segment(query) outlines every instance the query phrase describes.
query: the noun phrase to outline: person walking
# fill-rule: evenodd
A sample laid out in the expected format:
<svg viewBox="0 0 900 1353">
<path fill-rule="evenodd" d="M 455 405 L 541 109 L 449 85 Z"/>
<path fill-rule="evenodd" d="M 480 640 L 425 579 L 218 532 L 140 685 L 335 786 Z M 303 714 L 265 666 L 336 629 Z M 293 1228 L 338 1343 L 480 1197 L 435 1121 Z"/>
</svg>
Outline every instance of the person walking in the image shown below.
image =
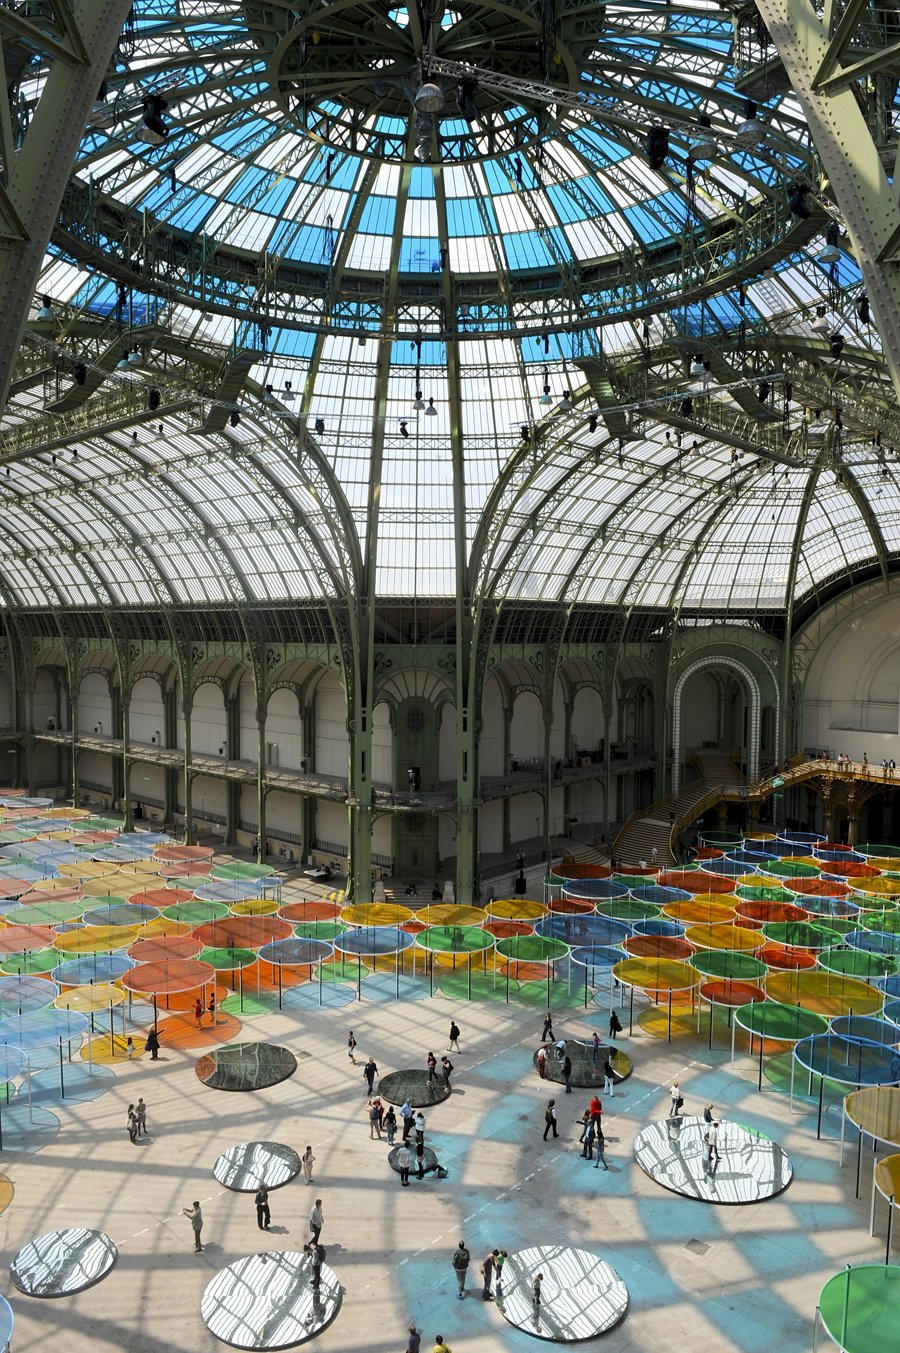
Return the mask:
<svg viewBox="0 0 900 1353">
<path fill-rule="evenodd" d="M 191 1208 L 183 1208 L 182 1211 L 190 1219 L 194 1237 L 194 1248 L 195 1252 L 200 1252 L 203 1248 L 201 1241 L 201 1235 L 203 1223 L 202 1213 L 199 1201 L 194 1201 Z"/>
<path fill-rule="evenodd" d="M 590 1101 L 589 1112 L 592 1121 L 596 1127 L 599 1127 L 602 1119 L 603 1107 L 602 1102 L 598 1094 L 595 1093 Z"/>
<path fill-rule="evenodd" d="M 542 1045 L 537 1052 L 536 1061 L 538 1071 L 541 1079 L 545 1079 L 546 1071 L 546 1050 Z"/>
<path fill-rule="evenodd" d="M 356 1065 L 355 1051 L 357 1044 L 353 1030 L 349 1031 L 347 1043 L 348 1049 L 348 1057 L 352 1064 Z"/>
<path fill-rule="evenodd" d="M 202 1028 L 202 1020 L 204 1009 L 202 1002 L 199 997 L 195 1001 L 193 1011 L 197 1029 Z"/>
<path fill-rule="evenodd" d="M 614 1086 L 615 1084 L 615 1074 L 611 1057 L 607 1057 L 604 1062 L 603 1069 L 604 1080 L 603 1093 L 608 1095 L 613 1098 L 615 1094 Z"/>
<path fill-rule="evenodd" d="M 452 1257 L 452 1263 L 456 1276 L 458 1288 L 458 1299 L 463 1301 L 464 1295 L 467 1269 L 470 1261 L 470 1254 L 465 1246 L 465 1242 L 461 1239 Z"/>
<path fill-rule="evenodd" d="M 417 1137 L 416 1149 L 417 1179 L 420 1181 L 424 1179 L 424 1172 L 425 1150 L 424 1140 L 419 1140 Z"/>
<path fill-rule="evenodd" d="M 601 1041 L 599 1035 L 595 1029 L 592 1039 L 592 1065 L 595 1069 L 599 1063 L 601 1048 Z"/>
<path fill-rule="evenodd" d="M 591 1117 L 589 1111 L 585 1113 L 583 1120 L 583 1129 L 581 1139 L 583 1145 L 582 1158 L 591 1160 L 593 1155 L 593 1149 L 595 1137 L 595 1128 L 594 1121 Z"/>
<path fill-rule="evenodd" d="M 499 1251 L 495 1249 L 487 1254 L 482 1264 L 481 1269 L 483 1280 L 482 1298 L 486 1301 L 493 1300 L 491 1288 L 495 1270 L 496 1258 L 498 1255 Z"/>
<path fill-rule="evenodd" d="M 426 1120 L 424 1114 L 419 1110 L 415 1116 L 415 1125 L 416 1141 L 417 1145 L 424 1143 L 424 1137 L 426 1126 Z"/>
<path fill-rule="evenodd" d="M 311 1145 L 307 1145 L 306 1149 L 301 1158 L 301 1162 L 306 1182 L 309 1186 L 313 1181 L 312 1170 L 315 1159 Z"/>
<path fill-rule="evenodd" d="M 146 1105 L 143 1097 L 140 1097 L 135 1107 L 135 1112 L 138 1136 L 143 1135 L 147 1135 L 146 1118 Z"/>
<path fill-rule="evenodd" d="M 324 1247 L 315 1240 L 304 1244 L 304 1253 L 310 1257 L 311 1272 L 310 1285 L 315 1291 L 320 1287 L 321 1279 L 321 1270 L 326 1254 Z"/>
<path fill-rule="evenodd" d="M 594 1142 L 597 1158 L 594 1167 L 596 1170 L 602 1164 L 604 1170 L 607 1172 L 609 1168 L 605 1158 L 605 1140 L 601 1126 L 598 1122 L 595 1126 L 595 1137 Z"/>
<path fill-rule="evenodd" d="M 259 1229 L 269 1229 L 271 1220 L 269 1203 L 268 1198 L 268 1191 L 263 1184 L 257 1191 L 255 1197 L 255 1203 L 257 1214 L 257 1222 Z"/>
<path fill-rule="evenodd" d="M 396 1115 L 392 1104 L 383 1117 L 382 1123 L 387 1135 L 387 1142 L 389 1147 L 393 1146 L 397 1125 Z"/>
<path fill-rule="evenodd" d="M 548 1008 L 545 1017 L 541 1037 L 541 1042 L 553 1041 L 552 1013 Z"/>
<path fill-rule="evenodd" d="M 713 1120 L 710 1124 L 705 1134 L 705 1142 L 707 1150 L 707 1169 L 711 1174 L 720 1161 L 720 1156 L 717 1144 L 719 1132 L 719 1124 L 717 1120 Z"/>
<path fill-rule="evenodd" d="M 433 1052 L 429 1051 L 426 1059 L 427 1073 L 427 1083 L 430 1088 L 433 1085 L 435 1072 L 437 1064 L 436 1058 Z"/>
<path fill-rule="evenodd" d="M 135 1050 L 133 1036 L 129 1035 L 126 1042 L 126 1056 L 129 1060 L 133 1060 L 135 1054 Z"/>
<path fill-rule="evenodd" d="M 433 1353 L 452 1353 L 451 1349 L 445 1342 L 442 1334 L 437 1334 L 435 1337 L 435 1343 Z"/>
<path fill-rule="evenodd" d="M 612 1011 L 610 1016 L 609 1025 L 609 1035 L 611 1040 L 615 1041 L 618 1033 L 621 1032 L 623 1027 L 616 1012 Z"/>
<path fill-rule="evenodd" d="M 448 1053 L 450 1051 L 462 1052 L 459 1045 L 460 1030 L 454 1019 L 450 1024 Z"/>
<path fill-rule="evenodd" d="M 705 1106 L 703 1113 L 703 1117 L 704 1121 L 707 1126 L 713 1122 L 714 1116 L 713 1110 L 714 1106 L 712 1101 Z"/>
<path fill-rule="evenodd" d="M 215 991 L 214 989 L 210 995 L 207 1008 L 211 1018 L 211 1022 L 214 1027 L 217 1025 L 217 1003 Z"/>
<path fill-rule="evenodd" d="M 406 1142 L 413 1125 L 414 1114 L 408 1100 L 405 1100 L 400 1109 L 400 1116 L 402 1120 L 402 1133 L 403 1141 Z"/>
<path fill-rule="evenodd" d="M 572 1064 L 571 1059 L 567 1053 L 563 1059 L 562 1068 L 562 1072 L 565 1085 L 565 1094 L 572 1094 L 571 1074 L 572 1076 Z"/>
<path fill-rule="evenodd" d="M 130 1141 L 134 1144 L 136 1144 L 138 1132 L 138 1124 L 134 1105 L 129 1103 L 127 1111 L 127 1120 L 126 1125 Z"/>
<path fill-rule="evenodd" d="M 543 1280 L 543 1273 L 538 1273 L 535 1277 L 532 1283 L 532 1306 L 536 1313 L 541 1305 L 541 1292 Z"/>
<path fill-rule="evenodd" d="M 508 1256 L 506 1250 L 500 1250 L 498 1254 L 495 1250 L 495 1268 L 496 1272 L 495 1289 L 496 1299 L 498 1302 L 502 1301 L 502 1277 L 503 1267 Z"/>
<path fill-rule="evenodd" d="M 401 1186 L 405 1187 L 409 1186 L 409 1174 L 412 1161 L 412 1156 L 408 1146 L 404 1141 L 398 1149 L 397 1160 L 400 1176 Z"/>
<path fill-rule="evenodd" d="M 546 1141 L 548 1134 L 551 1130 L 554 1138 L 558 1138 L 557 1118 L 557 1114 L 555 1106 L 555 1099 L 551 1098 L 548 1102 L 545 1111 L 545 1127 L 542 1140 Z"/>
<path fill-rule="evenodd" d="M 322 1208 L 322 1199 L 316 1199 L 314 1205 L 309 1214 L 309 1228 L 312 1234 L 314 1243 L 318 1244 L 321 1231 L 324 1224 L 324 1216 Z"/>
<path fill-rule="evenodd" d="M 377 1066 L 373 1058 L 370 1056 L 364 1066 L 364 1077 L 367 1083 L 369 1097 L 373 1095 L 374 1080 L 377 1073 Z"/>
<path fill-rule="evenodd" d="M 679 1111 L 683 1105 L 684 1101 L 681 1092 L 679 1083 L 676 1079 L 671 1085 L 669 1089 L 670 1103 L 670 1112 L 669 1117 L 674 1118 L 679 1116 Z"/>
<path fill-rule="evenodd" d="M 449 1090 L 451 1074 L 454 1068 L 448 1057 L 445 1054 L 441 1059 L 441 1069 L 445 1085 Z"/>
<path fill-rule="evenodd" d="M 372 1099 L 368 1103 L 367 1108 L 370 1130 L 370 1140 L 374 1140 L 377 1137 L 380 1141 L 381 1135 L 378 1108 Z"/>
<path fill-rule="evenodd" d="M 408 1329 L 408 1343 L 406 1353 L 420 1353 L 421 1335 L 415 1324 L 411 1324 Z"/>
<path fill-rule="evenodd" d="M 147 1035 L 145 1047 L 150 1054 L 151 1060 L 157 1060 L 160 1046 L 158 1029 L 153 1025 Z"/>
</svg>

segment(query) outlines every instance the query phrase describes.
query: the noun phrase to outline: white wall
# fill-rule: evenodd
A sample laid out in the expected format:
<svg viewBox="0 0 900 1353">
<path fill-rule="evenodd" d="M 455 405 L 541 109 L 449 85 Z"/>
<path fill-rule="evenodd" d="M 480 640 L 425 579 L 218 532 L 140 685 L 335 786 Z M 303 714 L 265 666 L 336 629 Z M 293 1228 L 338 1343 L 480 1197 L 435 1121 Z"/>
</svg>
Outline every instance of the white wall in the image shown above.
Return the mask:
<svg viewBox="0 0 900 1353">
<path fill-rule="evenodd" d="M 372 761 L 371 778 L 374 782 L 389 786 L 393 785 L 394 780 L 393 763 L 393 734 L 390 724 L 390 711 L 388 705 L 383 701 L 375 706 L 372 715 Z M 346 770 L 338 773 L 346 774 Z"/>
<path fill-rule="evenodd" d="M 315 769 L 322 774 L 346 777 L 348 772 L 349 743 L 346 727 L 346 702 L 343 690 L 335 676 L 329 672 L 323 679 L 315 692 L 315 728 L 316 734 Z M 340 839 L 346 839 L 346 824 Z"/>
<path fill-rule="evenodd" d="M 133 742 L 149 744 L 156 733 L 160 733 L 159 745 L 164 745 L 163 702 L 159 682 L 147 676 L 136 681 L 132 689 L 130 708 L 130 737 Z"/>
<path fill-rule="evenodd" d="M 163 767 L 138 763 L 131 766 L 130 773 L 130 797 L 132 801 L 143 804 L 144 821 L 162 821 L 163 809 L 148 806 L 145 801 L 148 797 L 164 803 L 165 792 Z"/>
<path fill-rule="evenodd" d="M 99 673 L 88 673 L 81 681 L 78 696 L 78 711 L 79 729 L 82 734 L 92 733 L 96 725 L 100 723 L 102 735 L 112 736 L 112 718 L 110 693 L 105 676 Z M 46 717 L 37 726 L 46 726 Z"/>
<path fill-rule="evenodd" d="M 479 812 L 478 818 L 479 826 L 479 850 L 485 853 L 492 853 L 501 852 L 503 848 L 503 839 L 502 826 L 503 822 L 502 801 L 498 800 L 491 800 L 483 804 Z M 456 842 L 446 850 L 448 854 L 456 854 Z"/>
<path fill-rule="evenodd" d="M 301 726 L 297 696 L 293 690 L 279 689 L 272 693 L 268 703 L 266 725 L 266 743 L 275 744 L 277 760 L 272 763 L 282 767 L 299 771 L 303 754 Z"/>
<path fill-rule="evenodd" d="M 349 838 L 348 811 L 343 803 L 328 801 L 319 801 L 317 805 L 315 835 L 318 840 L 327 841 L 342 845 L 346 853 Z"/>
<path fill-rule="evenodd" d="M 225 720 L 224 695 L 221 687 L 207 682 L 195 691 L 191 721 L 191 746 L 194 753 L 209 753 L 217 755 L 219 747 L 225 744 Z M 179 746 L 183 746 L 183 725 L 179 730 Z"/>
<path fill-rule="evenodd" d="M 542 757 L 544 749 L 544 734 L 541 702 L 533 692 L 523 691 L 517 695 L 513 706 L 510 736 L 510 750 L 512 759 L 519 760 L 526 758 Z"/>
<path fill-rule="evenodd" d="M 501 690 L 496 680 L 492 678 L 486 682 L 483 705 L 482 726 L 478 745 L 480 774 L 484 776 L 501 776 L 506 774 L 508 766 L 504 764 L 503 713 Z"/>
<path fill-rule="evenodd" d="M 528 839 L 543 836 L 543 801 L 537 793 L 513 797 L 510 801 L 510 834 L 512 843 Z"/>
<path fill-rule="evenodd" d="M 56 717 L 56 700 L 53 679 L 50 673 L 45 669 L 39 669 L 36 674 L 34 697 L 33 703 L 34 715 L 34 730 L 46 729 L 48 717 Z"/>
<path fill-rule="evenodd" d="M 98 752 L 79 752 L 78 761 L 78 769 L 79 779 L 100 786 L 107 792 L 111 792 L 111 758 L 107 755 Z"/>
<path fill-rule="evenodd" d="M 864 752 L 875 764 L 885 757 L 900 760 L 900 596 L 861 600 L 827 637 L 811 665 L 804 694 L 804 746 L 861 759 Z"/>
<path fill-rule="evenodd" d="M 601 701 L 599 692 L 591 688 L 582 688 L 575 694 L 571 723 L 572 733 L 577 746 L 590 751 L 596 750 L 605 735 L 605 726 Z M 571 749 L 566 749 L 567 755 Z"/>
<path fill-rule="evenodd" d="M 226 812 L 226 782 L 206 776 L 198 776 L 193 779 L 192 790 L 192 797 L 193 807 L 196 814 L 212 814 L 225 818 Z"/>
<path fill-rule="evenodd" d="M 682 693 L 682 708 L 683 746 L 687 748 L 701 747 L 705 741 L 718 741 L 719 686 L 710 672 L 701 671 L 692 676 L 687 682 Z"/>
</svg>

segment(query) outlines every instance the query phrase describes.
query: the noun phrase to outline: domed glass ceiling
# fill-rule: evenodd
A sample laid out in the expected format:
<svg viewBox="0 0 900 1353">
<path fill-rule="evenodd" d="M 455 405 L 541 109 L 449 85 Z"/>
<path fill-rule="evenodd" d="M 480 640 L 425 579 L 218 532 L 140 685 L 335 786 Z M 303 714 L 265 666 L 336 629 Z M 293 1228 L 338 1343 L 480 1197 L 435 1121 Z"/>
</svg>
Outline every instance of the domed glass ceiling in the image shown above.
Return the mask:
<svg viewBox="0 0 900 1353">
<path fill-rule="evenodd" d="M 58 324 L 34 323 L 2 431 L 11 461 L 0 487 L 9 534 L 0 543 L 0 574 L 11 606 L 265 603 L 361 593 L 390 598 L 491 594 L 502 600 L 771 611 L 831 578 L 900 550 L 890 411 L 880 400 L 876 332 L 855 314 L 860 277 L 846 252 L 828 266 L 815 259 L 827 215 L 791 213 L 788 192 L 810 160 L 800 109 L 789 93 L 760 104 L 755 134 L 735 85 L 765 53 L 721 8 L 703 3 L 466 5 L 428 10 L 340 0 L 329 6 L 273 0 L 137 0 L 118 68 L 88 127 L 40 285 L 58 311 Z M 854 353 L 866 359 L 869 404 L 846 412 L 838 438 L 832 411 Z M 164 98 L 167 135 L 147 145 L 140 112 L 148 93 Z M 644 138 L 652 122 L 669 128 L 669 156 L 651 170 Z M 719 144 L 714 159 L 695 154 L 702 116 Z M 71 392 L 72 361 L 87 365 L 90 398 Z M 421 83 L 437 84 L 439 109 L 422 112 Z M 138 346 L 141 368 L 114 369 L 122 350 Z M 845 334 L 843 366 L 830 358 L 829 332 Z M 877 448 L 867 428 L 889 429 Z M 59 370 L 44 377 L 50 347 Z"/>
</svg>

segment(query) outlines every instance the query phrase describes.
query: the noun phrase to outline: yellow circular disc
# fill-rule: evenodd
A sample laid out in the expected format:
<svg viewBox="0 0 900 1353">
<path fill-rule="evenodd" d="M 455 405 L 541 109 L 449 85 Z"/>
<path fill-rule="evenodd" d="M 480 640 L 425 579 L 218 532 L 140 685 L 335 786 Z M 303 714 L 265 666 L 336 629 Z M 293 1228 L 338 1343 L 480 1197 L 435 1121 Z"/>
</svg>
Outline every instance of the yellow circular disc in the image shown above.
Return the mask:
<svg viewBox="0 0 900 1353">
<path fill-rule="evenodd" d="M 70 893 L 80 891 L 78 882 L 69 877 L 52 878 L 36 880 L 32 886 L 31 891 L 46 894 L 61 892 Z"/>
<path fill-rule="evenodd" d="M 876 1163 L 874 1169 L 874 1179 L 875 1185 L 885 1198 L 895 1200 L 894 1206 L 900 1205 L 900 1154 L 895 1154 L 886 1157 Z M 858 1121 L 860 1114 L 860 1108 L 856 1105 L 854 1121 Z"/>
<path fill-rule="evenodd" d="M 194 928 L 190 923 L 176 921 L 160 915 L 140 926 L 137 932 L 137 939 L 157 938 L 167 936 L 178 936 L 190 934 Z"/>
<path fill-rule="evenodd" d="M 756 843 L 773 841 L 777 839 L 776 834 L 770 832 L 758 831 L 745 834 L 743 840 Z"/>
<path fill-rule="evenodd" d="M 270 915 L 277 911 L 280 904 L 273 898 L 256 897 L 246 899 L 230 904 L 230 909 L 233 915 Z"/>
<path fill-rule="evenodd" d="M 58 829 L 45 834 L 41 834 L 42 838 L 55 840 L 68 841 L 76 833 L 71 829 Z"/>
<path fill-rule="evenodd" d="M 711 901 L 703 901 L 699 898 L 693 898 L 689 901 L 681 901 L 665 905 L 662 910 L 665 915 L 685 925 L 717 926 L 722 925 L 733 925 L 736 915 L 734 906 L 723 904 L 715 895 Z"/>
<path fill-rule="evenodd" d="M 899 862 L 898 859 L 887 857 L 865 857 L 865 866 L 875 874 L 883 872 L 890 872 L 896 870 Z"/>
<path fill-rule="evenodd" d="M 866 1133 L 883 1142 L 900 1146 L 900 1087 L 874 1086 L 851 1092 L 845 1099 L 845 1111 L 849 1119 Z"/>
<path fill-rule="evenodd" d="M 0 1174 L 0 1212 L 5 1211 L 12 1201 L 14 1194 L 14 1186 L 11 1180 L 4 1174 Z"/>
<path fill-rule="evenodd" d="M 142 876 L 146 887 L 148 877 L 156 878 L 159 877 L 159 860 L 152 859 L 142 859 L 133 861 L 121 867 L 123 871 L 136 874 Z"/>
<path fill-rule="evenodd" d="M 482 908 L 461 904 L 452 904 L 436 903 L 420 909 L 416 912 L 416 919 L 427 925 L 449 925 L 456 926 L 479 925 L 485 920 L 485 913 Z"/>
<path fill-rule="evenodd" d="M 811 856 L 794 856 L 786 857 L 789 864 L 797 864 L 814 867 L 826 873 L 828 862 L 822 860 L 816 857 Z"/>
<path fill-rule="evenodd" d="M 765 942 L 765 937 L 761 931 L 735 925 L 700 925 L 686 928 L 684 937 L 698 949 L 752 952 L 760 948 Z"/>
<path fill-rule="evenodd" d="M 56 936 L 52 943 L 53 947 L 61 952 L 71 954 L 117 951 L 130 945 L 140 934 L 141 926 L 86 926 Z"/>
<path fill-rule="evenodd" d="M 115 870 L 85 881 L 83 888 L 85 895 L 99 897 L 111 895 L 128 897 L 133 893 L 141 890 L 147 886 L 147 876 L 134 872 L 129 866 L 128 870 Z"/>
<path fill-rule="evenodd" d="M 888 897 L 900 894 L 900 879 L 883 877 L 867 878 L 855 878 L 849 877 L 845 880 L 853 892 L 868 895 L 874 895 Z"/>
<path fill-rule="evenodd" d="M 612 972 L 615 979 L 626 985 L 647 991 L 682 991 L 691 989 L 701 981 L 701 975 L 688 963 L 672 959 L 628 958 L 614 965 Z"/>
<path fill-rule="evenodd" d="M 522 898 L 500 899 L 490 902 L 485 909 L 486 916 L 502 919 L 532 921 L 539 919 L 548 913 L 548 908 L 542 904 Z"/>
<path fill-rule="evenodd" d="M 342 908 L 339 919 L 347 924 L 357 926 L 395 926 L 411 920 L 415 913 L 409 908 L 398 903 L 377 903 L 352 905 Z"/>
<path fill-rule="evenodd" d="M 86 1043 L 80 1050 L 82 1060 L 97 1063 L 128 1060 L 127 1043 L 127 1035 L 106 1033 L 94 1036 L 90 1041 L 90 1051 Z M 145 1038 L 134 1034 L 133 1039 L 134 1058 L 140 1057 L 145 1049 Z"/>
<path fill-rule="evenodd" d="M 738 887 L 758 889 L 767 888 L 771 888 L 773 884 L 773 879 L 771 875 L 748 874 L 739 876 L 735 881 Z"/>
<path fill-rule="evenodd" d="M 85 984 L 69 988 L 54 999 L 53 1004 L 57 1009 L 67 1009 L 86 1014 L 122 1004 L 126 993 L 120 988 L 107 983 L 100 983 L 95 985 Z"/>
<path fill-rule="evenodd" d="M 61 876 L 71 879 L 89 880 L 101 877 L 114 871 L 114 867 L 108 862 L 93 861 L 87 858 L 77 863 L 59 865 L 59 872 Z"/>
<path fill-rule="evenodd" d="M 830 1017 L 847 1015 L 851 1012 L 856 1015 L 874 1014 L 881 1009 L 885 994 L 861 980 L 820 969 L 799 970 L 770 970 L 766 985 L 767 996 L 770 1000 L 803 1008 Z"/>
</svg>

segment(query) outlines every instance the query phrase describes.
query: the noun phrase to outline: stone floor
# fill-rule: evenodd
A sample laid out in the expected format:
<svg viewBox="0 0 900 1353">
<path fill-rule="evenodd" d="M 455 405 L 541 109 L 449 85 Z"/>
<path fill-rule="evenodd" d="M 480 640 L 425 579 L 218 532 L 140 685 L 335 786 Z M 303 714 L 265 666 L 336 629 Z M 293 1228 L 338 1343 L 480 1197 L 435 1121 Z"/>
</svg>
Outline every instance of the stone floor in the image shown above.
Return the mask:
<svg viewBox="0 0 900 1353">
<path fill-rule="evenodd" d="M 321 1353 L 402 1353 L 411 1319 L 423 1330 L 423 1350 L 441 1333 L 455 1353 L 536 1348 L 533 1338 L 508 1326 L 493 1304 L 481 1302 L 478 1266 L 487 1249 L 565 1242 L 594 1250 L 611 1263 L 627 1284 L 631 1305 L 625 1320 L 601 1340 L 608 1353 L 630 1350 L 771 1350 L 805 1353 L 812 1348 L 815 1305 L 821 1285 L 845 1264 L 883 1256 L 884 1218 L 876 1240 L 868 1238 L 869 1162 L 864 1162 L 862 1200 L 854 1200 L 855 1160 L 838 1169 L 839 1109 L 826 1112 L 823 1141 L 815 1140 L 815 1115 L 767 1084 L 757 1093 L 755 1065 L 744 1055 L 730 1068 L 724 1035 L 711 1053 L 706 1039 L 682 1033 L 669 1045 L 638 1027 L 625 1041 L 635 1072 L 605 1106 L 608 1174 L 581 1161 L 576 1122 L 590 1095 L 541 1084 L 531 1062 L 544 1014 L 539 1005 L 457 1001 L 419 991 L 417 999 L 393 1000 L 387 975 L 363 980 L 361 1002 L 347 985 L 339 1008 L 272 1008 L 228 1022 L 228 1037 L 283 1043 L 299 1060 L 295 1076 L 261 1092 L 233 1094 L 207 1088 L 195 1077 L 194 1062 L 218 1035 L 165 1039 L 160 1060 L 116 1061 L 113 1087 L 94 1099 L 41 1102 L 58 1117 L 61 1130 L 34 1154 L 2 1153 L 0 1165 L 15 1185 L 14 1199 L 0 1216 L 5 1266 L 21 1245 L 51 1229 L 81 1225 L 106 1230 L 119 1246 L 119 1262 L 103 1283 L 74 1297 L 44 1302 L 18 1294 L 7 1275 L 2 1287 L 17 1313 L 12 1353 L 64 1348 L 66 1353 L 192 1353 L 224 1347 L 206 1330 L 199 1313 L 201 1293 L 218 1269 L 262 1247 L 251 1195 L 228 1192 L 212 1176 L 219 1152 L 242 1140 L 273 1139 L 317 1154 L 313 1187 L 299 1178 L 271 1195 L 272 1226 L 264 1247 L 295 1249 L 308 1238 L 307 1215 L 314 1198 L 323 1198 L 327 1259 L 346 1288 L 342 1309 L 333 1325 L 314 1341 Z M 670 1194 L 655 1185 L 632 1160 L 632 1137 L 648 1120 L 665 1116 L 671 1079 L 680 1080 L 689 1114 L 707 1103 L 784 1143 L 796 1174 L 787 1192 L 758 1206 L 714 1207 Z M 450 1100 L 428 1112 L 427 1140 L 450 1173 L 402 1188 L 387 1162 L 387 1143 L 370 1140 L 362 1064 L 372 1054 L 380 1072 L 423 1065 L 428 1050 L 444 1053 L 451 1016 L 463 1030 Z M 556 1013 L 556 1037 L 583 1038 L 607 1029 L 605 1011 L 572 1006 Z M 125 1132 L 126 1106 L 141 1094 L 147 1102 L 150 1135 L 134 1147 Z M 465 1301 L 459 1302 L 449 1256 L 462 1236 L 473 1255 Z M 180 1210 L 196 1198 L 203 1206 L 205 1250 L 194 1255 L 190 1225 Z M 542 1141 L 544 1102 L 554 1090 L 560 1110 L 560 1140 Z M 357 1066 L 348 1061 L 345 1038 L 352 1027 L 358 1040 Z"/>
</svg>

